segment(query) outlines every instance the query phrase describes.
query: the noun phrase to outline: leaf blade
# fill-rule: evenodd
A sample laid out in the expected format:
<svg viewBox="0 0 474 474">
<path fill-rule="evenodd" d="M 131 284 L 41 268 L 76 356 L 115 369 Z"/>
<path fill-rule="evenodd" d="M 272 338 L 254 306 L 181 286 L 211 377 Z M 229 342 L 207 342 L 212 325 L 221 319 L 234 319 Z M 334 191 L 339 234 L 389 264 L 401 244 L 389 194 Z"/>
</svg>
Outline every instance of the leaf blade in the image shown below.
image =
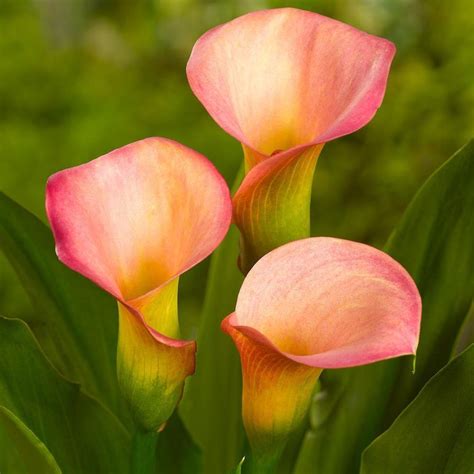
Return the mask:
<svg viewBox="0 0 474 474">
<path fill-rule="evenodd" d="M 471 211 L 474 207 L 474 141 L 463 148 L 436 171 L 420 190 L 410 205 L 403 219 L 390 238 L 386 248 L 387 252 L 404 265 L 414 278 L 423 297 L 423 313 L 422 328 L 416 361 L 416 374 L 411 375 L 411 360 L 404 359 L 401 365 L 401 373 L 397 380 L 397 394 L 391 404 L 389 419 L 393 419 L 414 397 L 428 380 L 449 361 L 459 331 L 469 310 L 474 292 L 474 215 Z"/>
<path fill-rule="evenodd" d="M 199 474 L 203 473 L 202 458 L 200 450 L 187 431 L 177 412 L 176 412 L 167 423 L 165 430 L 159 436 L 157 444 L 157 464 L 159 467 L 159 472 L 163 474 L 188 474 L 190 473 Z"/>
<path fill-rule="evenodd" d="M 45 356 L 27 325 L 22 320 L 0 318 L 0 404 L 13 413 L 46 445 L 64 473 L 91 472 L 127 472 L 128 465 L 129 439 L 128 433 L 116 418 L 100 404 L 82 391 L 79 385 L 68 381 L 54 368 Z"/>
<path fill-rule="evenodd" d="M 438 472 L 446 474 L 468 473 L 474 471 L 474 451 L 472 447 L 474 440 L 474 371 L 474 344 L 454 359 L 431 379 L 416 397 L 393 423 L 391 427 L 375 440 L 363 453 L 361 474 L 374 474 L 382 472 L 386 474 L 399 473 L 413 474 L 421 472 Z"/>
<path fill-rule="evenodd" d="M 38 474 L 61 474 L 61 471 L 54 458 L 47 448 L 25 424 L 10 411 L 4 407 L 0 405 L 0 472 L 34 472 Z"/>
</svg>

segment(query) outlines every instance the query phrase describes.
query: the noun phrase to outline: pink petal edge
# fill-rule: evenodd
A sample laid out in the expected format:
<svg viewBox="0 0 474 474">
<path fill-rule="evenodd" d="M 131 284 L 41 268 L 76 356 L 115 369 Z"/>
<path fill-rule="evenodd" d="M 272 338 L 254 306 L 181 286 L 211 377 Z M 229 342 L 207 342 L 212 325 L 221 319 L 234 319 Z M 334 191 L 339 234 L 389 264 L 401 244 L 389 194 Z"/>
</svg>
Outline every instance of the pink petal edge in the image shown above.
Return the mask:
<svg viewBox="0 0 474 474">
<path fill-rule="evenodd" d="M 260 147 L 246 136 L 239 123 L 239 119 L 233 104 L 234 97 L 229 97 L 225 88 L 230 88 L 231 80 L 223 81 L 219 76 L 220 72 L 216 63 L 216 53 L 213 47 L 220 40 L 220 36 L 230 35 L 231 40 L 223 40 L 223 47 L 231 48 L 234 34 L 236 44 L 241 40 L 240 30 L 252 29 L 252 22 L 261 21 L 265 22 L 292 15 L 294 16 L 295 31 L 304 37 L 306 28 L 317 26 L 320 27 L 329 25 L 341 35 L 350 34 L 354 36 L 354 41 L 366 41 L 367 45 L 377 43 L 381 56 L 378 73 L 372 82 L 365 80 L 362 89 L 358 91 L 342 113 L 312 138 L 290 147 L 285 148 L 284 152 L 294 152 L 318 144 L 324 143 L 354 132 L 366 125 L 373 117 L 380 106 L 384 95 L 390 66 L 396 51 L 395 45 L 388 40 L 371 35 L 336 20 L 312 12 L 290 8 L 281 8 L 248 13 L 225 24 L 214 27 L 199 38 L 192 51 L 187 67 L 187 76 L 192 90 L 211 116 L 225 131 L 256 152 L 269 156 L 268 152 L 263 152 Z M 298 59 L 301 54 L 302 47 L 295 49 L 293 56 Z M 228 53 L 226 61 L 235 62 L 235 58 Z M 305 56 L 301 58 L 303 68 L 309 58 Z M 262 34 L 259 28 L 255 28 L 255 35 Z M 250 51 L 244 57 L 245 62 L 250 55 Z M 301 28 L 296 27 L 296 22 L 301 22 Z M 218 96 L 221 87 L 224 91 Z M 265 87 L 272 83 L 267 81 Z M 305 123 L 312 121 L 306 118 Z M 309 33 L 315 34 L 310 28 Z M 249 48 L 254 48 L 252 43 Z M 307 110 L 311 114 L 315 112 Z"/>
<path fill-rule="evenodd" d="M 157 342 L 173 347 L 182 347 L 196 344 L 195 341 L 177 340 L 166 336 L 156 331 L 145 322 L 142 314 L 133 307 L 134 301 L 151 295 L 188 270 L 204 259 L 215 249 L 225 236 L 231 223 L 232 209 L 229 190 L 225 181 L 211 162 L 201 154 L 179 143 L 169 139 L 156 137 L 138 141 L 115 150 L 92 161 L 54 174 L 48 179 L 46 191 L 46 212 L 49 219 L 56 244 L 56 252 L 60 261 L 70 268 L 86 277 L 109 293 L 126 307 L 141 321 L 148 331 Z M 113 278 L 103 278 L 96 270 L 81 259 L 82 254 L 79 248 L 70 247 L 68 239 L 70 232 L 74 232 L 74 226 L 68 228 L 68 219 L 62 220 L 60 205 L 63 199 L 64 185 L 71 173 L 81 172 L 96 164 L 128 153 L 132 154 L 143 145 L 149 146 L 167 144 L 175 148 L 189 158 L 195 159 L 208 170 L 219 190 L 221 210 L 221 214 L 215 232 L 215 241 L 202 252 L 195 255 L 187 261 L 185 265 L 154 288 L 141 295 L 130 300 L 125 299 L 117 283 Z"/>
<path fill-rule="evenodd" d="M 252 303 L 247 304 L 245 300 L 256 299 L 262 288 L 249 288 L 249 283 L 244 281 L 237 303 L 237 311 L 226 317 L 222 324 L 224 331 L 227 324 L 256 342 L 264 345 L 279 353 L 283 356 L 296 362 L 309 366 L 325 369 L 351 367 L 367 364 L 404 355 L 415 354 L 418 343 L 421 319 L 421 299 L 415 284 L 404 268 L 392 258 L 384 253 L 366 245 L 332 238 L 318 237 L 289 243 L 269 253 L 258 262 L 249 273 L 246 279 L 250 278 L 252 283 L 261 279 L 266 272 L 278 274 L 278 267 L 274 263 L 297 247 L 325 245 L 349 245 L 355 249 L 371 254 L 383 264 L 387 266 L 387 274 L 391 275 L 408 302 L 406 310 L 409 314 L 407 326 L 402 332 L 410 337 L 397 338 L 384 348 L 366 347 L 363 342 L 343 344 L 321 352 L 302 355 L 283 350 L 279 346 L 278 342 L 265 335 L 262 331 L 246 323 L 240 322 L 237 314 L 243 300 L 245 305 L 252 309 Z M 281 320 L 284 325 L 291 316 L 291 302 L 289 302 L 290 308 L 284 308 L 282 314 L 276 315 L 272 312 L 269 317 Z M 290 275 L 286 284 L 286 291 L 290 292 L 296 282 L 295 278 L 304 278 L 297 269 L 295 275 Z M 306 331 L 304 325 L 299 325 L 297 329 L 299 333 Z M 267 286 L 271 284 L 271 279 L 260 284 Z M 268 263 L 273 260 L 273 264 L 268 270 Z M 270 296 L 274 298 L 278 297 L 270 291 Z M 342 259 L 338 264 L 345 264 Z M 258 312 L 266 309 L 257 308 Z M 358 331 L 356 326 L 352 331 Z M 308 266 L 311 260 L 307 259 Z M 281 306 L 279 300 L 276 304 Z M 303 294 L 298 298 L 304 298 Z M 374 333 L 373 337 L 379 337 Z"/>
</svg>

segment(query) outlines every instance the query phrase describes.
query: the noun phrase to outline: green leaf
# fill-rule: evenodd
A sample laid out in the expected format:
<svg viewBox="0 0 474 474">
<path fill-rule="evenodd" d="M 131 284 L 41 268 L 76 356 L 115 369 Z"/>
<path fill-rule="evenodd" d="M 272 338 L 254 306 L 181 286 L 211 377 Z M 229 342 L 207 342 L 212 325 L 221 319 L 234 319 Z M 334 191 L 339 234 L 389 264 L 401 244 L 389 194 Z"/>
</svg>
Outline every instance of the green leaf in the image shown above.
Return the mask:
<svg viewBox="0 0 474 474">
<path fill-rule="evenodd" d="M 116 381 L 115 360 L 117 333 L 116 306 L 111 298 L 84 278 L 68 269 L 58 261 L 54 251 L 54 242 L 50 231 L 39 219 L 0 192 L 0 248 L 9 260 L 17 273 L 31 300 L 34 312 L 27 322 L 50 360 L 68 379 L 80 382 L 88 392 L 105 402 L 116 412 L 126 418 L 127 411 L 119 394 Z"/>
<path fill-rule="evenodd" d="M 407 269 L 414 278 L 422 295 L 423 309 L 421 338 L 417 356 L 417 370 L 413 376 L 412 369 L 413 359 L 408 357 L 379 363 L 364 367 L 324 372 L 321 379 L 322 389 L 312 407 L 312 429 L 307 433 L 300 452 L 295 473 L 302 474 L 313 471 L 323 474 L 333 474 L 358 472 L 361 453 L 365 448 L 400 412 L 413 398 L 430 377 L 448 362 L 460 327 L 469 309 L 474 289 L 474 212 L 474 144 L 469 143 L 432 175 L 416 195 L 389 241 L 386 250 Z"/>
<path fill-rule="evenodd" d="M 43 443 L 38 439 L 32 431 L 17 418 L 14 414 L 4 407 L 0 406 L 0 472 L 5 473 L 26 473 L 47 474 L 60 474 L 61 472 L 54 458 Z"/>
<path fill-rule="evenodd" d="M 470 142 L 434 174 L 421 189 L 411 204 L 401 222 L 389 240 L 386 250 L 409 271 L 415 280 L 423 299 L 423 314 L 421 335 L 416 360 L 416 374 L 411 375 L 412 361 L 405 358 L 397 382 L 396 398 L 392 404 L 390 421 L 412 400 L 427 381 L 449 361 L 458 332 L 469 310 L 474 292 L 474 142 Z"/>
<path fill-rule="evenodd" d="M 204 461 L 204 473 L 209 474 L 220 474 L 230 471 L 240 460 L 244 437 L 241 416 L 241 371 L 238 353 L 230 338 L 221 331 L 220 324 L 223 318 L 235 310 L 237 297 L 243 278 L 237 266 L 237 261 L 239 250 L 239 232 L 233 225 L 224 240 L 212 256 L 208 279 L 204 305 L 199 332 L 196 370 L 196 374 L 189 378 L 180 412 L 192 435 L 203 451 Z M 240 181 L 243 169 L 236 178 L 236 184 Z"/>
<path fill-rule="evenodd" d="M 187 431 L 179 416 L 175 413 L 168 422 L 165 429 L 159 436 L 157 446 L 157 464 L 159 467 L 159 474 L 199 474 L 203 472 L 201 452 Z"/>
<path fill-rule="evenodd" d="M 456 356 L 466 349 L 470 344 L 474 343 L 474 300 L 471 305 L 470 309 L 458 333 L 456 341 L 453 348 L 452 357 Z"/>
<path fill-rule="evenodd" d="M 127 433 L 115 417 L 101 405 L 82 391 L 79 385 L 68 381 L 61 376 L 45 357 L 28 326 L 21 320 L 0 318 L 0 404 L 20 419 L 49 450 L 56 460 L 63 473 L 115 473 L 128 472 L 129 452 L 129 438 Z"/>
<path fill-rule="evenodd" d="M 454 359 L 428 382 L 411 404 L 403 411 L 390 428 L 374 441 L 365 451 L 362 458 L 361 474 L 397 474 L 402 473 L 407 474 L 430 473 L 457 474 L 474 472 L 474 346 L 471 347 Z"/>
</svg>

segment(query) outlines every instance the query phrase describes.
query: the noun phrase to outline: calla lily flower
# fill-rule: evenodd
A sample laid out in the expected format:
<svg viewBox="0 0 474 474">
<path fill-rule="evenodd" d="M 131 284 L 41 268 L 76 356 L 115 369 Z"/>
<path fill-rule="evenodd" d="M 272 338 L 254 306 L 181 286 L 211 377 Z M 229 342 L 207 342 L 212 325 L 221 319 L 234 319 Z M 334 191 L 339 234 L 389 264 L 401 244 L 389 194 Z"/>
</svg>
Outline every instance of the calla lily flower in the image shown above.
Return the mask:
<svg viewBox="0 0 474 474">
<path fill-rule="evenodd" d="M 157 430 L 167 421 L 181 397 L 185 378 L 194 372 L 196 342 L 180 339 L 177 306 L 178 276 L 209 255 L 225 236 L 231 221 L 231 203 L 228 189 L 222 177 L 208 160 L 198 153 L 176 142 L 162 138 L 150 138 L 120 148 L 86 164 L 59 172 L 49 178 L 46 193 L 46 207 L 56 243 L 57 255 L 64 264 L 93 281 L 118 300 L 119 316 L 119 335 L 117 357 L 118 378 L 122 391 L 142 429 L 149 431 Z"/>
<path fill-rule="evenodd" d="M 287 244 L 271 252 L 258 261 L 246 277 L 240 291 L 235 312 L 223 320 L 222 327 L 233 339 L 240 353 L 243 375 L 243 411 L 244 423 L 255 458 L 265 465 L 275 460 L 281 452 L 288 435 L 298 427 L 307 412 L 316 382 L 322 370 L 358 366 L 408 354 L 415 354 L 419 337 L 421 317 L 421 300 L 415 284 L 403 267 L 386 254 L 363 244 L 337 239 L 320 237 L 305 239 Z"/>
<path fill-rule="evenodd" d="M 309 236 L 309 211 L 313 174 L 318 157 L 325 143 L 358 130 L 371 120 L 383 99 L 390 65 L 395 53 L 395 46 L 387 40 L 368 34 L 335 20 L 310 12 L 289 8 L 250 13 L 208 31 L 195 44 L 187 68 L 188 80 L 194 93 L 217 123 L 226 131 L 242 143 L 246 167 L 246 175 L 233 199 L 235 221 L 241 232 L 241 267 L 245 274 L 261 256 L 285 243 Z"/>
</svg>

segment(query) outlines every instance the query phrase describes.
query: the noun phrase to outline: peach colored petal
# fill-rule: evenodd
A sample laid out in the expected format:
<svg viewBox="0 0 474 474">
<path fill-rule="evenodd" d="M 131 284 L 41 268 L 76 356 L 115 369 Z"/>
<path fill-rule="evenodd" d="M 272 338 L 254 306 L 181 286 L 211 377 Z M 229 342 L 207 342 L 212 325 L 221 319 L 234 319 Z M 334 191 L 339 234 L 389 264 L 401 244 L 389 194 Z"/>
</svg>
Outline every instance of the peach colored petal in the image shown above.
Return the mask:
<svg viewBox="0 0 474 474">
<path fill-rule="evenodd" d="M 148 138 L 111 152 L 89 163 L 57 173 L 48 180 L 46 195 L 46 208 L 56 242 L 57 254 L 63 263 L 90 279 L 114 296 L 119 302 L 119 337 L 117 359 L 119 381 L 124 395 L 132 407 L 135 418 L 144 429 L 156 430 L 167 420 L 181 397 L 185 378 L 194 372 L 195 342 L 180 340 L 177 306 L 177 295 L 179 275 L 209 255 L 223 239 L 229 227 L 232 213 L 229 192 L 224 180 L 207 159 L 189 148 L 164 138 Z"/>
<path fill-rule="evenodd" d="M 247 276 L 239 294 L 235 315 L 228 321 L 232 326 L 252 339 L 269 347 L 295 362 L 319 368 L 337 368 L 355 366 L 402 355 L 415 353 L 418 342 L 421 317 L 421 300 L 415 284 L 403 267 L 386 254 L 366 245 L 338 239 L 319 237 L 292 242 L 269 253 L 256 264 Z"/>
<path fill-rule="evenodd" d="M 52 226 L 59 258 L 68 266 L 89 278 L 119 299 L 130 300 L 149 292 L 193 266 L 210 254 L 223 238 L 230 224 L 231 208 L 227 186 L 213 165 L 202 155 L 176 142 L 162 138 L 149 138 L 117 149 L 89 163 L 57 173 L 48 180 L 46 196 L 47 213 Z"/>
<path fill-rule="evenodd" d="M 387 40 L 368 34 L 335 20 L 311 12 L 290 8 L 253 12 L 210 30 L 197 41 L 188 63 L 187 74 L 192 90 L 218 124 L 225 130 L 244 144 L 264 156 L 303 145 L 323 143 L 356 131 L 371 120 L 383 99 L 390 65 L 395 53 L 395 46 Z"/>
</svg>

